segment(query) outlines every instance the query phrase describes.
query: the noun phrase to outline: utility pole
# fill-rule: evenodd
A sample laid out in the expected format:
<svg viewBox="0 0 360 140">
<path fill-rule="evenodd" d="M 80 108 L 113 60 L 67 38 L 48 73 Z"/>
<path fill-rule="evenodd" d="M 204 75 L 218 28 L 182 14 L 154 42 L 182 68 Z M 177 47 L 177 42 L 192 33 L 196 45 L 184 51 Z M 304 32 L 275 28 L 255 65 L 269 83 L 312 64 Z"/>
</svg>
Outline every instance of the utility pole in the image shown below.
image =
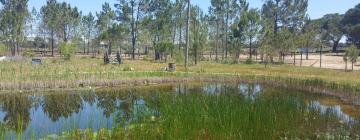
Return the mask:
<svg viewBox="0 0 360 140">
<path fill-rule="evenodd" d="M 186 35 L 186 41 L 185 56 L 185 67 L 187 70 L 188 66 L 188 57 L 190 42 L 190 37 L 189 33 L 190 29 L 190 9 L 191 3 L 190 5 L 190 0 L 188 0 L 188 4 L 187 13 L 188 11 L 187 16 L 187 20 Z"/>
</svg>

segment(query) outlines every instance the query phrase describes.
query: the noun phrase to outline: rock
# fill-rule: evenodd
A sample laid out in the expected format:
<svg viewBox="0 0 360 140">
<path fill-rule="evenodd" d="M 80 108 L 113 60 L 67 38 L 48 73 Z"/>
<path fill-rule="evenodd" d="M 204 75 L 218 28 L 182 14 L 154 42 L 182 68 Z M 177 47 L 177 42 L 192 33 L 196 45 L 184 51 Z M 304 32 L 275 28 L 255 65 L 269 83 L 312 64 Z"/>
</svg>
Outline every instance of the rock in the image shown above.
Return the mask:
<svg viewBox="0 0 360 140">
<path fill-rule="evenodd" d="M 121 58 L 119 58 L 116 56 L 112 55 L 110 56 L 109 57 L 109 63 L 112 64 L 121 64 L 122 63 L 121 60 L 122 62 Z"/>
<path fill-rule="evenodd" d="M 32 61 L 32 65 L 41 65 L 42 64 L 42 60 L 41 59 L 33 58 Z"/>
<path fill-rule="evenodd" d="M 176 64 L 174 63 L 169 63 L 168 66 L 168 71 L 171 72 L 175 72 L 176 70 Z"/>
</svg>

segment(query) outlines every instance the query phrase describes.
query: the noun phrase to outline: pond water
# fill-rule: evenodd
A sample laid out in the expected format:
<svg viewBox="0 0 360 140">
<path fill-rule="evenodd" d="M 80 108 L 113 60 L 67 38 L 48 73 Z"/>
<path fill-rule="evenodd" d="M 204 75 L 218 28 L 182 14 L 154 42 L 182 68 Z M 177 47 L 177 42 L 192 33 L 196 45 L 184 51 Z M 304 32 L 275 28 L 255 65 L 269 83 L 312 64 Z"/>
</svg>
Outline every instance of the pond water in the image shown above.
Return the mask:
<svg viewBox="0 0 360 140">
<path fill-rule="evenodd" d="M 360 108 L 346 104 L 334 98 L 294 90 L 280 89 L 258 84 L 236 83 L 232 84 L 216 83 L 204 83 L 202 84 L 180 84 L 151 86 L 128 88 L 57 92 L 51 93 L 13 94 L 0 94 L 0 129 L 2 139 L 15 139 L 21 137 L 25 139 L 33 138 L 38 139 L 54 134 L 60 135 L 73 130 L 79 129 L 97 131 L 103 128 L 124 131 L 124 136 L 134 139 L 242 139 L 306 139 L 326 138 L 341 139 L 358 139 L 360 134 Z"/>
</svg>

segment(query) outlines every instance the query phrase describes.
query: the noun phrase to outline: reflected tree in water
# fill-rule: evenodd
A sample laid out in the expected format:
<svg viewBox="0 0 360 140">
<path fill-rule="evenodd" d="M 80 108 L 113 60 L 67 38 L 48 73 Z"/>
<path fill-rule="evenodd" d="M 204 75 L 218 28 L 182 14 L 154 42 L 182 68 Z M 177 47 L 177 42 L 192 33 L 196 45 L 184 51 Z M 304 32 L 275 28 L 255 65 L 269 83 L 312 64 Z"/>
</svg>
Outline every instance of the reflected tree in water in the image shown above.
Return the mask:
<svg viewBox="0 0 360 140">
<path fill-rule="evenodd" d="M 76 94 L 53 94 L 49 95 L 44 95 L 44 100 L 42 105 L 43 109 L 43 110 L 49 117 L 52 121 L 56 121 L 60 119 L 59 118 L 63 117 L 66 118 L 70 117 L 72 114 L 73 113 L 79 113 L 83 106 L 83 103 L 81 98 L 80 95 Z"/>
<path fill-rule="evenodd" d="M 117 107 L 119 104 L 118 98 L 117 98 L 116 94 L 108 93 L 98 93 L 96 94 L 97 98 L 98 102 L 97 101 L 97 106 L 103 109 L 103 113 L 106 117 L 110 117 L 110 115 L 116 111 Z"/>
<path fill-rule="evenodd" d="M 93 106 L 95 102 L 96 104 L 96 99 L 97 99 L 96 95 L 93 93 L 89 93 L 91 94 L 82 94 L 81 96 L 82 100 L 92 106 L 92 104 Z"/>
<path fill-rule="evenodd" d="M 29 100 L 28 96 L 15 95 L 2 95 L 1 97 L 0 95 L 0 100 L 2 108 L 2 110 L 6 113 L 4 117 L 4 121 L 5 125 L 18 132 L 25 130 L 30 120 L 30 111 L 32 102 L 33 101 Z"/>
</svg>

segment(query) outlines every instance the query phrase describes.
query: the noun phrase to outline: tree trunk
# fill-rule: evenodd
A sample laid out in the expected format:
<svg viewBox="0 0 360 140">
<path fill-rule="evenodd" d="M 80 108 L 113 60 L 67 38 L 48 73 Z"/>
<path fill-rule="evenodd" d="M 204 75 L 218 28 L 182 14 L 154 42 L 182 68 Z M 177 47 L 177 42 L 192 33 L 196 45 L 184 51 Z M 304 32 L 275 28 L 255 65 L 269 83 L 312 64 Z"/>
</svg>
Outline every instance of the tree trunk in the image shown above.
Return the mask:
<svg viewBox="0 0 360 140">
<path fill-rule="evenodd" d="M 187 20 L 186 35 L 186 41 L 187 39 L 186 43 L 185 56 L 185 67 L 187 70 L 188 66 L 188 57 L 190 42 L 190 33 L 189 35 L 190 27 L 190 18 L 191 10 L 190 12 L 191 7 L 190 0 L 188 0 L 187 15 Z"/>
<path fill-rule="evenodd" d="M 131 27 L 132 43 L 132 58 L 134 61 L 135 57 L 135 42 L 136 44 L 135 35 L 135 26 L 134 11 L 134 2 L 132 2 L 131 5 L 131 9 L 132 17 L 131 17 L 132 19 L 131 23 Z"/>
<path fill-rule="evenodd" d="M 340 41 L 340 39 L 338 40 L 333 40 L 333 44 L 334 42 L 332 50 L 334 53 L 337 53 L 337 49 Z"/>
<path fill-rule="evenodd" d="M 258 59 L 258 51 L 259 50 L 255 49 L 255 60 L 257 63 Z"/>
<path fill-rule="evenodd" d="M 51 33 L 51 53 L 54 58 L 54 32 L 52 28 Z"/>
<path fill-rule="evenodd" d="M 15 44 L 13 39 L 12 38 L 10 42 L 11 48 L 10 47 L 11 51 L 11 55 L 13 56 L 17 55 L 16 54 Z"/>
<path fill-rule="evenodd" d="M 306 60 L 310 59 L 308 58 L 309 52 L 309 41 L 307 39 L 306 46 Z"/>
<path fill-rule="evenodd" d="M 83 43 L 84 46 L 83 53 L 85 56 L 86 52 L 86 46 L 85 37 L 83 41 L 84 45 Z"/>
<path fill-rule="evenodd" d="M 218 40 L 219 36 L 219 24 L 217 20 L 216 23 L 217 24 L 216 31 L 216 39 L 215 54 L 215 61 L 218 62 L 218 53 L 219 39 Z"/>
<path fill-rule="evenodd" d="M 320 53 L 320 68 L 322 68 L 322 52 L 323 46 L 321 44 Z"/>
<path fill-rule="evenodd" d="M 16 41 L 16 51 L 17 55 L 20 55 L 20 45 L 18 39 Z"/>
<path fill-rule="evenodd" d="M 293 65 L 296 66 L 296 52 L 294 51 L 293 55 L 294 53 L 293 57 L 294 55 L 294 60 Z"/>
<path fill-rule="evenodd" d="M 88 39 L 87 46 L 87 53 L 89 56 L 90 48 L 90 39 Z"/>
<path fill-rule="evenodd" d="M 179 17 L 180 17 L 179 30 L 179 43 L 178 41 L 179 45 L 178 43 L 179 47 L 178 45 L 179 49 L 179 53 L 181 51 L 182 41 L 182 24 L 181 20 L 182 16 L 182 10 L 180 10 Z"/>
<path fill-rule="evenodd" d="M 224 44 L 224 39 L 222 37 L 221 41 L 222 53 L 222 60 L 224 60 L 225 56 L 226 47 L 225 49 Z"/>
<path fill-rule="evenodd" d="M 175 44 L 176 37 L 177 27 L 176 21 L 174 24 L 174 31 L 172 41 L 173 44 Z"/>
<path fill-rule="evenodd" d="M 241 51 L 238 46 L 236 46 L 237 50 L 237 57 L 236 55 L 237 59 L 237 61 L 239 64 L 240 60 Z"/>
<path fill-rule="evenodd" d="M 303 58 L 303 54 L 302 49 L 300 53 L 301 53 L 301 54 L 300 67 L 302 67 Z"/>
<path fill-rule="evenodd" d="M 345 61 L 345 72 L 347 72 L 347 69 L 348 63 L 349 62 Z"/>
<path fill-rule="evenodd" d="M 352 62 L 352 71 L 354 71 L 354 62 Z"/>
<path fill-rule="evenodd" d="M 195 55 L 194 53 L 194 60 L 196 66 L 198 63 L 198 50 L 196 48 L 194 51 Z"/>
<path fill-rule="evenodd" d="M 282 61 L 285 62 L 285 58 L 286 54 L 284 53 L 282 53 Z"/>
<path fill-rule="evenodd" d="M 112 53 L 112 42 L 110 41 L 108 41 L 108 53 L 110 57 Z"/>
<path fill-rule="evenodd" d="M 132 46 L 132 50 L 131 57 L 134 61 L 135 59 L 135 53 L 136 45 L 137 35 L 138 23 L 140 11 L 139 5 L 137 9 L 136 20 L 134 16 L 135 12 L 135 2 L 133 1 L 131 1 L 131 34 L 132 38 L 131 40 Z"/>
<path fill-rule="evenodd" d="M 66 26 L 64 26 L 63 34 L 64 38 L 63 36 L 63 41 L 66 42 L 68 41 L 66 29 Z"/>
<path fill-rule="evenodd" d="M 253 56 L 252 50 L 253 52 L 252 47 L 252 37 L 250 35 L 249 49 L 250 47 L 250 60 L 252 60 L 252 54 Z"/>
<path fill-rule="evenodd" d="M 160 53 L 157 51 L 155 51 L 155 60 L 160 60 Z"/>
<path fill-rule="evenodd" d="M 226 16 L 225 31 L 225 57 L 227 60 L 228 54 L 228 24 L 229 16 L 229 12 L 227 12 Z M 228 7 L 229 9 L 229 5 L 228 3 Z"/>
<path fill-rule="evenodd" d="M 307 48 L 306 56 L 306 60 L 309 60 L 309 48 Z"/>
</svg>

